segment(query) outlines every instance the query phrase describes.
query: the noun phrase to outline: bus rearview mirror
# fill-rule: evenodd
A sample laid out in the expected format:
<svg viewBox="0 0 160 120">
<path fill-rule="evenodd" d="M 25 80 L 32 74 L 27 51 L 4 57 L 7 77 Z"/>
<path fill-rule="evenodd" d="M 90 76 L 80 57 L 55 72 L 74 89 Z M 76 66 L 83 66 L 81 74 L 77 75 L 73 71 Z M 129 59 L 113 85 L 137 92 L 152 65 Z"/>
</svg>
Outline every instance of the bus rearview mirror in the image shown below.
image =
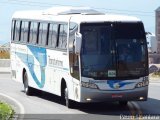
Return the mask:
<svg viewBox="0 0 160 120">
<path fill-rule="evenodd" d="M 74 44 L 75 48 L 75 52 L 76 54 L 80 54 L 82 41 L 82 37 L 81 33 L 76 32 L 75 35 L 75 40 Z"/>
</svg>

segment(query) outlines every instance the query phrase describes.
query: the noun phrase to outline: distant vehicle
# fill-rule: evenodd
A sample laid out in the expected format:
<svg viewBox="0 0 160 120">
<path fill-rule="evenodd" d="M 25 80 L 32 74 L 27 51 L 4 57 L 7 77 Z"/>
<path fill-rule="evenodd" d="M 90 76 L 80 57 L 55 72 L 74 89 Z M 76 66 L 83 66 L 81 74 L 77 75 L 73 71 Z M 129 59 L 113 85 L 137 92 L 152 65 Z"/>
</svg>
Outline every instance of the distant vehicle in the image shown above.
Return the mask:
<svg viewBox="0 0 160 120">
<path fill-rule="evenodd" d="M 52 93 L 65 98 L 67 108 L 75 104 L 73 101 L 85 103 L 88 102 L 92 102 L 119 101 L 119 104 L 126 105 L 128 101 L 136 101 L 138 100 L 143 101 L 147 100 L 148 90 L 148 55 L 146 38 L 144 28 L 142 21 L 134 17 L 106 14 L 97 11 L 89 8 L 77 7 L 57 7 L 42 11 L 21 11 L 14 13 L 12 18 L 11 37 L 11 60 L 12 78 L 15 80 L 23 83 L 25 92 L 28 95 L 34 92 L 34 88 Z M 130 61 L 120 60 L 119 57 L 124 47 L 125 47 L 132 58 Z"/>
<path fill-rule="evenodd" d="M 156 65 L 152 64 L 150 64 L 149 67 L 149 73 L 152 73 L 160 71 L 159 70 L 159 69 Z"/>
</svg>

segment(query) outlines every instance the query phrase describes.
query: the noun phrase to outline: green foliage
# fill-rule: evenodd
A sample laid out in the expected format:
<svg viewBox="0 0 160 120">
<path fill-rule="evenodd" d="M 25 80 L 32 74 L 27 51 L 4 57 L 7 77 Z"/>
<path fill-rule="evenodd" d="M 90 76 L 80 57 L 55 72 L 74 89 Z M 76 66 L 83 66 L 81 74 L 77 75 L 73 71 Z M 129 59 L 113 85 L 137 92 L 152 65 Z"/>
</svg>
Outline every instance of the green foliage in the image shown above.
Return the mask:
<svg viewBox="0 0 160 120">
<path fill-rule="evenodd" d="M 11 108 L 12 107 L 8 105 L 8 104 L 0 102 L 0 120 L 12 120 L 14 114 L 14 110 Z"/>
</svg>

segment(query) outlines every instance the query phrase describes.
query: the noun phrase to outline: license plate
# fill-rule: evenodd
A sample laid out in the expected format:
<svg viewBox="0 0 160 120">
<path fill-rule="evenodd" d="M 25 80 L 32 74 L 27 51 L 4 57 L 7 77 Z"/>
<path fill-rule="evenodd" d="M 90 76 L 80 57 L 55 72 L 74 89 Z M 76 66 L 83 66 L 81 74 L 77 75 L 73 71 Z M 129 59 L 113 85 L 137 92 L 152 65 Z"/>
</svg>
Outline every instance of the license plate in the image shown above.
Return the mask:
<svg viewBox="0 0 160 120">
<path fill-rule="evenodd" d="M 112 98 L 122 98 L 123 96 L 123 94 L 112 94 Z"/>
</svg>

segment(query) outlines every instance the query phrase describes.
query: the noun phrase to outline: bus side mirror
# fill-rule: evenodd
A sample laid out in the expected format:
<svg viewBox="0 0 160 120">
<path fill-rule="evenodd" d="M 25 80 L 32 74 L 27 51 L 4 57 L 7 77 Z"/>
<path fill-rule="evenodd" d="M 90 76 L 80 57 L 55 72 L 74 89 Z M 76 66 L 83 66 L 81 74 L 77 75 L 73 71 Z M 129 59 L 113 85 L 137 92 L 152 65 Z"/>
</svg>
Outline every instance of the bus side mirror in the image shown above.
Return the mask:
<svg viewBox="0 0 160 120">
<path fill-rule="evenodd" d="M 76 32 L 75 35 L 75 40 L 74 44 L 75 48 L 75 52 L 76 54 L 80 54 L 82 41 L 82 37 L 81 33 Z"/>
</svg>

